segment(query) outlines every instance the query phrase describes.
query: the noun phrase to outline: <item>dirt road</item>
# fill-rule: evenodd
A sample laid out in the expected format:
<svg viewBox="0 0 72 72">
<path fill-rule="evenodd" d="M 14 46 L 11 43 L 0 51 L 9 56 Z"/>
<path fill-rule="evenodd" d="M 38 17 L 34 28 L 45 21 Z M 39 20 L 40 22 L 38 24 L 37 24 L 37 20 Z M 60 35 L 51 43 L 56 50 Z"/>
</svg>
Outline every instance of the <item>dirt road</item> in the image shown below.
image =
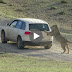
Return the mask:
<svg viewBox="0 0 72 72">
<path fill-rule="evenodd" d="M 47 59 L 50 59 L 55 60 L 53 59 L 58 60 L 67 61 L 71 61 L 72 63 L 72 45 L 71 43 L 69 47 L 70 49 L 70 54 L 61 54 L 62 50 L 63 51 L 61 47 L 59 46 L 61 45 L 54 40 L 53 45 L 51 49 L 45 49 L 42 47 L 37 46 L 39 47 L 27 47 L 24 49 L 17 49 L 16 43 L 12 42 L 8 42 L 7 44 L 2 44 L 0 39 L 0 54 L 5 53 L 14 53 L 28 55 L 26 56 L 40 57 Z M 0 23 L 0 25 L 1 25 L 1 24 Z"/>
</svg>

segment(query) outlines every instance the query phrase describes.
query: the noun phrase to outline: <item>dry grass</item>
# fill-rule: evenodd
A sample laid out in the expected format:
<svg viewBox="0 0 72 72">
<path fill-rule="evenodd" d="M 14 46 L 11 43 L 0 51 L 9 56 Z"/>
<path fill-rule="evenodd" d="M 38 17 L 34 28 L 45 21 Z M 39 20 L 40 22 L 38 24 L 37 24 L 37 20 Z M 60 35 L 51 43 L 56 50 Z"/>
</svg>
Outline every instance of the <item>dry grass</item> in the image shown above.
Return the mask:
<svg viewBox="0 0 72 72">
<path fill-rule="evenodd" d="M 3 1 L 7 3 L 5 4 L 0 4 L 0 18 L 3 19 L 17 18 L 20 17 L 28 17 L 39 18 L 47 21 L 50 25 L 50 26 L 54 24 L 57 24 L 59 26 L 65 27 L 63 26 L 70 28 L 71 30 L 72 26 L 71 28 L 72 24 L 72 0 L 5 0 Z M 68 30 L 66 27 L 66 32 Z M 65 3 L 66 2 L 68 3 Z"/>
</svg>

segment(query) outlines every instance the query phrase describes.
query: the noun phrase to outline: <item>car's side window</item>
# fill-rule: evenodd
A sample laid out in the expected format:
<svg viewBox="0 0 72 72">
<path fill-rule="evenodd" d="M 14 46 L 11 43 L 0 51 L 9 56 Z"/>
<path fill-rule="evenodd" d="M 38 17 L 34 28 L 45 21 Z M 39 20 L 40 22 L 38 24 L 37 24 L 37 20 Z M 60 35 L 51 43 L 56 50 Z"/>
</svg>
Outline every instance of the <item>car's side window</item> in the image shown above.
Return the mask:
<svg viewBox="0 0 72 72">
<path fill-rule="evenodd" d="M 22 22 L 22 26 L 21 29 L 25 30 L 26 26 L 26 23 L 24 22 Z"/>
<path fill-rule="evenodd" d="M 15 21 L 11 23 L 10 26 L 12 27 L 16 27 L 17 21 Z"/>
<path fill-rule="evenodd" d="M 21 29 L 22 23 L 22 21 L 18 21 L 16 27 L 16 28 Z"/>
</svg>

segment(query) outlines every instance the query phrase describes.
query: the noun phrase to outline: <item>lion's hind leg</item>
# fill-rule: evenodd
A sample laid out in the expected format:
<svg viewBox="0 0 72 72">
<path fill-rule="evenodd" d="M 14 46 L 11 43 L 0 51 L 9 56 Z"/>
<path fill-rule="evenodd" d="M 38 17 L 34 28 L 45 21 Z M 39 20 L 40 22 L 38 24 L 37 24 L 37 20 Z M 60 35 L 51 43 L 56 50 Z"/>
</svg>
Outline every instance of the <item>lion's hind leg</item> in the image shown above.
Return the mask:
<svg viewBox="0 0 72 72">
<path fill-rule="evenodd" d="M 68 51 L 68 55 L 69 53 L 69 46 L 67 42 L 66 46 Z"/>
<path fill-rule="evenodd" d="M 61 46 L 64 51 L 61 53 L 65 53 L 66 51 L 65 44 L 61 44 Z"/>
</svg>

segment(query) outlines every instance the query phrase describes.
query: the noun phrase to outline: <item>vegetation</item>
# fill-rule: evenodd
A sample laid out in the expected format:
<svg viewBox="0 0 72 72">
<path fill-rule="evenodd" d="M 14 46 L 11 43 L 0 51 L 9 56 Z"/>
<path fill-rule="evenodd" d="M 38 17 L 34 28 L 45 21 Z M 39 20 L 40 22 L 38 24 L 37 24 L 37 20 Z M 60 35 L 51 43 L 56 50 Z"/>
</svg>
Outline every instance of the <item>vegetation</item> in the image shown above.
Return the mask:
<svg viewBox="0 0 72 72">
<path fill-rule="evenodd" d="M 51 10 L 57 9 L 57 7 L 53 6 L 52 5 Z"/>
<path fill-rule="evenodd" d="M 64 15 L 65 13 L 66 12 L 62 11 L 57 14 L 59 15 Z"/>
<path fill-rule="evenodd" d="M 0 0 L 0 3 L 5 4 L 7 3 L 3 0 Z"/>
<path fill-rule="evenodd" d="M 11 4 L 9 4 L 9 6 L 14 6 Z"/>
<path fill-rule="evenodd" d="M 71 8 L 70 10 L 72 10 Z"/>
<path fill-rule="evenodd" d="M 65 0 L 63 0 L 60 2 L 64 4 L 65 3 L 69 3 Z"/>
<path fill-rule="evenodd" d="M 50 23 L 51 25 L 58 22 L 59 24 L 57 25 L 61 25 L 61 24 L 62 23 L 62 25 L 68 26 L 71 26 L 70 24 L 71 24 L 69 20 L 71 20 L 71 16 L 72 12 L 70 10 L 72 6 L 72 0 L 0 0 L 1 1 L 6 2 L 6 4 L 0 4 L 0 18 L 3 19 L 17 18 L 20 17 L 20 18 L 23 17 L 28 17 L 39 18 L 45 20 L 52 23 Z M 57 13 L 62 14 L 65 16 L 60 15 L 56 15 Z M 60 20 L 59 22 L 59 18 L 63 18 L 62 22 Z M 67 4 L 62 4 L 62 3 L 66 3 Z M 65 12 L 60 12 L 63 11 Z M 69 25 L 68 24 L 69 22 Z"/>
<path fill-rule="evenodd" d="M 0 54 L 0 72 L 72 72 L 72 62 L 63 62 L 59 61 L 47 60 L 40 58 L 34 57 L 30 57 L 19 54 Z"/>
</svg>

